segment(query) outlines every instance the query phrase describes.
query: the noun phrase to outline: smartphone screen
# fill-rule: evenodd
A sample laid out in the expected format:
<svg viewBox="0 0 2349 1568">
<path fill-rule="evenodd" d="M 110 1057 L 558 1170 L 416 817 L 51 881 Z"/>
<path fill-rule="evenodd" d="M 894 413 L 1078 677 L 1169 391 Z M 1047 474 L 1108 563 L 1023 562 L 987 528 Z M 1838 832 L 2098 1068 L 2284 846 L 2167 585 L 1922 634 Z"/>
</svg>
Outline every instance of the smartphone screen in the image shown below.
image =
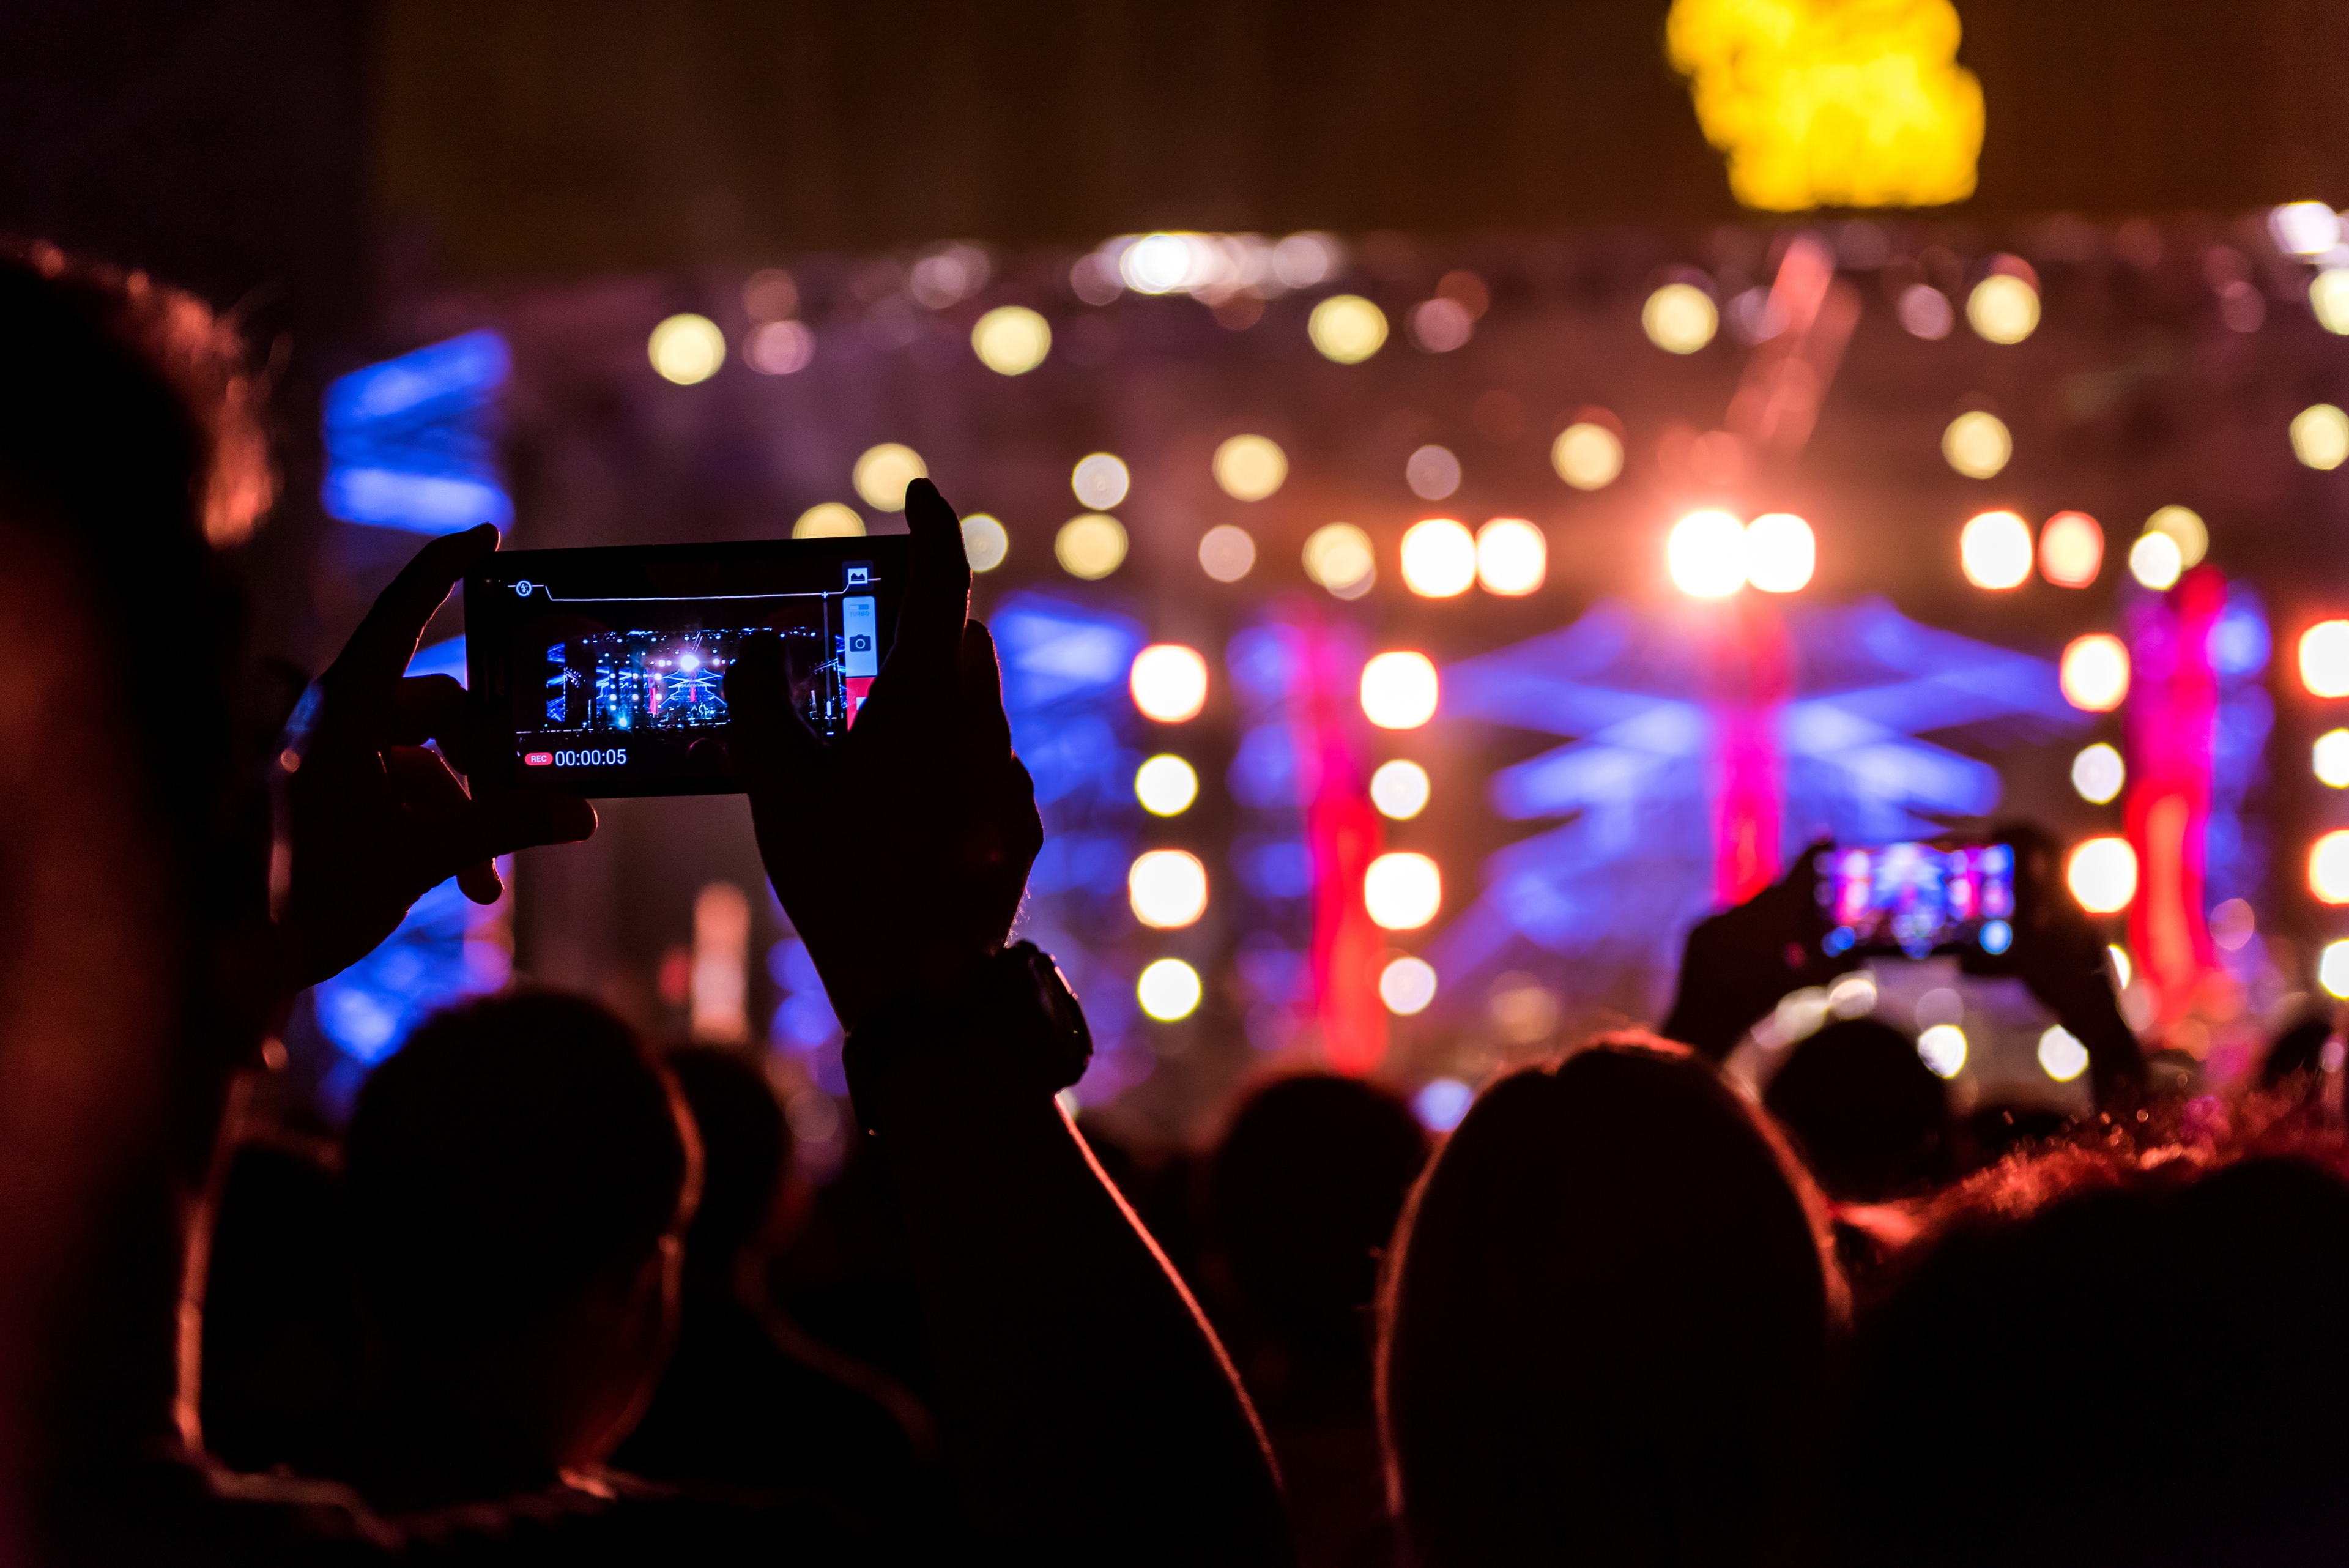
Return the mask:
<svg viewBox="0 0 2349 1568">
<path fill-rule="evenodd" d="M 2012 846 L 1995 843 L 1952 846 L 1911 841 L 1873 847 L 1837 847 L 1821 857 L 1817 897 L 1830 928 L 1821 945 L 1830 957 L 1850 952 L 1898 953 L 1915 958 L 1975 947 L 1992 954 L 2004 953 L 2013 940 L 2014 855 Z"/>
<path fill-rule="evenodd" d="M 724 793 L 743 787 L 726 746 L 726 674 L 752 637 L 774 637 L 781 645 L 795 708 L 818 738 L 832 742 L 851 730 L 895 633 L 907 547 L 904 535 L 743 544 L 499 553 L 466 581 L 469 683 L 476 705 L 477 766 L 497 773 L 503 784 L 604 796 Z"/>
</svg>

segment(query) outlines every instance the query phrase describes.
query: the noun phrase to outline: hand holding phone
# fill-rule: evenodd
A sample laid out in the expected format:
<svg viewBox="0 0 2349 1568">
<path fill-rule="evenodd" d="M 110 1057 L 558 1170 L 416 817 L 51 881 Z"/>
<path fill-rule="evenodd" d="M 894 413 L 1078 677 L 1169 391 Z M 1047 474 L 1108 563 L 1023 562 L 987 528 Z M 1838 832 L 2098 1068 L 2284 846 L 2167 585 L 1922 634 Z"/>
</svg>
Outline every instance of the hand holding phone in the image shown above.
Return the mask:
<svg viewBox="0 0 2349 1568">
<path fill-rule="evenodd" d="M 1819 943 L 1826 956 L 1898 954 L 1913 959 L 1972 950 L 1992 955 L 2005 954 L 2015 940 L 2015 852 L 2004 842 L 1957 844 L 1907 842 L 1869 847 L 1838 846 L 1820 858 L 1816 897 L 1827 928 Z"/>
</svg>

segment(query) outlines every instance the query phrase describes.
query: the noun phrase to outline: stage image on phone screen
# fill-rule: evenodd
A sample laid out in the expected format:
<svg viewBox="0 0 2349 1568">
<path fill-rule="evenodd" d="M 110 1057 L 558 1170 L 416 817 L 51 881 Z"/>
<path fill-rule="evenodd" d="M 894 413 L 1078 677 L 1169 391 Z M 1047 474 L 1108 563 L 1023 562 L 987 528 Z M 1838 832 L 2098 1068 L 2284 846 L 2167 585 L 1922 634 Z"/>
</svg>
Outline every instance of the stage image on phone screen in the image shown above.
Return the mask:
<svg viewBox="0 0 2349 1568">
<path fill-rule="evenodd" d="M 1853 951 L 1904 954 L 1914 959 L 1973 946 L 1992 954 L 2004 953 L 2013 941 L 2014 856 L 2010 845 L 1992 844 L 1950 847 L 1914 842 L 1864 848 L 1841 846 L 1826 853 L 1819 862 L 1818 900 L 1831 927 L 1821 946 L 1831 956 Z"/>
<path fill-rule="evenodd" d="M 849 732 L 880 669 L 902 579 L 902 539 L 843 539 L 755 545 L 502 553 L 468 587 L 469 649 L 491 669 L 471 670 L 473 691 L 487 694 L 510 752 L 508 784 L 598 794 L 711 793 L 741 787 L 726 745 L 726 675 L 754 637 L 780 641 L 797 711 L 818 738 L 830 742 Z"/>
</svg>

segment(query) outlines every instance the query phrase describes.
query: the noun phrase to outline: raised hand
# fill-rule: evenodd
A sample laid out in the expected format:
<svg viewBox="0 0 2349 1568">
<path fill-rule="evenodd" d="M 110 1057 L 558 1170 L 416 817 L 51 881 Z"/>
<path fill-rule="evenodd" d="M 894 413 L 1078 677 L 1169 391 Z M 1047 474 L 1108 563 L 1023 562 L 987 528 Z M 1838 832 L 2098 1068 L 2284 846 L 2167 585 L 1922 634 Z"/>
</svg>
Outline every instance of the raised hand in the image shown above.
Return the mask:
<svg viewBox="0 0 2349 1568">
<path fill-rule="evenodd" d="M 1703 920 L 1692 929 L 1685 945 L 1674 1007 L 1659 1032 L 1717 1061 L 1726 1056 L 1747 1030 L 1791 991 L 1824 984 L 1857 965 L 1856 959 L 1828 959 L 1819 948 L 1820 925 L 1816 899 L 1816 858 L 1830 847 L 1823 843 L 1810 846 L 1782 878 L 1737 907 Z"/>
<path fill-rule="evenodd" d="M 391 933 L 419 897 L 452 875 L 474 902 L 492 903 L 502 891 L 493 859 L 520 847 L 584 839 L 595 830 L 596 815 L 585 798 L 504 790 L 472 797 L 449 764 L 466 769 L 465 691 L 449 676 L 404 677 L 426 624 L 466 571 L 498 547 L 497 529 L 487 524 L 426 544 L 383 593 L 319 683 L 319 708 L 299 765 L 289 782 L 290 880 L 278 923 L 283 982 L 295 988 L 327 978 L 365 955 Z"/>
<path fill-rule="evenodd" d="M 848 735 L 830 747 L 816 740 L 793 708 L 780 644 L 755 639 L 728 671 L 729 743 L 746 777 L 761 851 L 781 902 L 809 950 L 839 1018 L 851 1030 L 881 1001 L 902 989 L 949 990 L 974 961 L 1003 945 L 1042 838 L 1030 775 L 1012 753 L 994 645 L 983 625 L 967 621 L 970 576 L 957 515 L 927 480 L 916 480 L 906 493 L 911 563 L 895 644 Z"/>
</svg>

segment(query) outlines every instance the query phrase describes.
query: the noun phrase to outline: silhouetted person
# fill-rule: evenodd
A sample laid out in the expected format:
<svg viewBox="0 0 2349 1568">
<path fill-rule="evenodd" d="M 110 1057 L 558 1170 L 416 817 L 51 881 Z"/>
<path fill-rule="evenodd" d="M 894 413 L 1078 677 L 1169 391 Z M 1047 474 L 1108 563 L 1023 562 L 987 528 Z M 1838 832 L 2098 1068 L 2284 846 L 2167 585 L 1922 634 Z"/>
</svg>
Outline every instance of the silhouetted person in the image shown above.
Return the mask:
<svg viewBox="0 0 2349 1568">
<path fill-rule="evenodd" d="M 1395 1540 L 1387 1514 L 1371 1376 L 1378 1271 L 1408 1194 L 1427 1158 L 1427 1137 L 1407 1106 L 1391 1093 L 1359 1080 L 1317 1073 L 1279 1079 L 1257 1090 L 1241 1106 L 1214 1156 L 1208 1179 L 1214 1232 L 1247 1329 L 1246 1375 L 1280 1463 L 1302 1563 L 1312 1568 L 1393 1563 Z"/>
<path fill-rule="evenodd" d="M 235 1470 L 316 1472 L 347 1439 L 361 1374 L 361 1331 L 349 1266 L 339 1173 L 322 1152 L 281 1142 L 255 1139 L 240 1143 L 230 1157 L 212 1233 L 202 1321 L 202 1417 L 208 1449 Z"/>
<path fill-rule="evenodd" d="M 1841 1563 L 1861 1566 L 2242 1564 L 2276 1568 L 2340 1563 L 2349 1534 L 2349 1364 L 2330 1343 L 2331 1329 L 2349 1319 L 2349 1188 L 2333 1169 L 2296 1158 L 2258 1158 L 2212 1169 L 2178 1150 L 2142 1169 L 2129 1154 L 2065 1148 L 1986 1172 L 1951 1200 L 1938 1233 L 1917 1246 L 1911 1272 L 1865 1331 L 1841 1452 Z"/>
<path fill-rule="evenodd" d="M 346 1474 L 380 1511 L 412 1512 L 546 1490 L 598 1464 L 640 1415 L 667 1355 L 675 1326 L 682 1240 L 698 1184 L 698 1152 L 667 1081 L 626 1023 L 592 1001 L 560 994 L 523 993 L 469 1002 L 429 1019 L 361 1089 L 347 1134 L 346 1160 L 354 1263 L 380 1362 Z"/>
<path fill-rule="evenodd" d="M 1411 1560 L 1435 1568 L 1527 1564 L 1755 1564 L 1795 1560 L 1811 1532 L 1817 1437 L 1830 1355 L 1844 1314 L 1844 1290 L 1828 1249 L 1822 1199 L 1768 1121 L 1698 1058 L 1650 1036 L 1615 1034 L 1557 1061 L 1510 1074 L 1485 1089 L 1435 1158 L 1398 1232 L 1381 1358 L 1381 1411 Z"/>
<path fill-rule="evenodd" d="M 936 1527 L 943 1523 L 934 1421 L 916 1397 L 888 1376 L 812 1338 L 773 1305 L 768 1295 L 766 1262 L 783 1233 L 792 1138 L 781 1105 L 758 1061 L 743 1050 L 692 1045 L 667 1052 L 663 1061 L 688 1100 L 704 1150 L 702 1195 L 686 1238 L 682 1318 L 675 1349 L 645 1417 L 613 1456 L 621 1469 L 658 1480 L 816 1491 L 864 1513 Z"/>
<path fill-rule="evenodd" d="M 2311 1083 L 2323 1068 L 2323 1047 L 2334 1032 L 2334 1022 L 2329 1012 L 2319 1012 L 2301 1018 L 2282 1030 L 2272 1042 L 2261 1067 L 2261 1084 L 2271 1088 L 2280 1087 L 2302 1075 Z"/>
<path fill-rule="evenodd" d="M 1796 1045 L 1765 1088 L 1764 1105 L 1793 1137 L 1811 1173 L 1831 1198 L 1868 1204 L 1910 1194 L 1950 1177 L 1954 1140 L 1946 1085 L 1923 1064 L 1909 1036 L 1875 1018 L 1836 1020 Z"/>
</svg>

